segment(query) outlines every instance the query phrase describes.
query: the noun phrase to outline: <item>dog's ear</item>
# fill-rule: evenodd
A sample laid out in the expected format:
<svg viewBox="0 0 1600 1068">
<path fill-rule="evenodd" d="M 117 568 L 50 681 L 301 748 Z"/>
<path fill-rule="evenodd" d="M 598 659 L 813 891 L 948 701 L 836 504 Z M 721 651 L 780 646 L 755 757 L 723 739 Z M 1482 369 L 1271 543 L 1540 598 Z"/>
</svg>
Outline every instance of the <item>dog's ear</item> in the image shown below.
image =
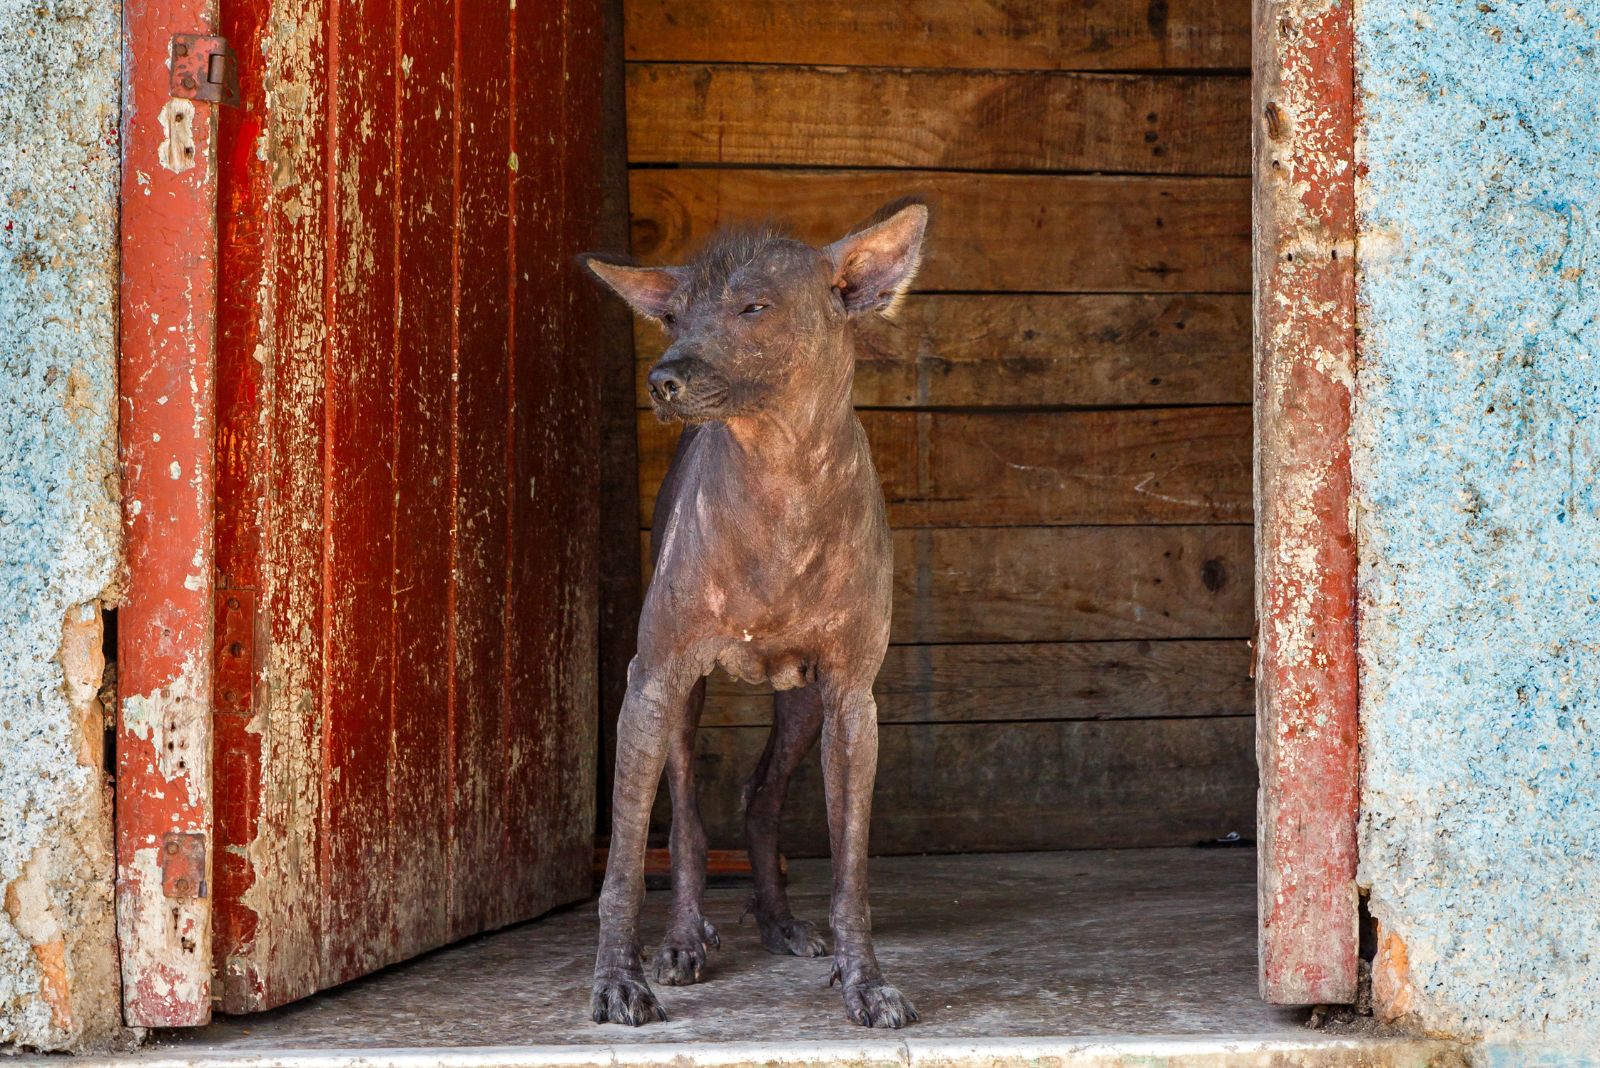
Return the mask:
<svg viewBox="0 0 1600 1068">
<path fill-rule="evenodd" d="M 917 198 L 903 198 L 884 206 L 863 224 L 824 250 L 834 270 L 833 286 L 840 292 L 847 312 L 852 315 L 873 311 L 890 316 L 913 281 L 920 265 L 923 240 L 929 217 L 928 207 Z"/>
<path fill-rule="evenodd" d="M 582 254 L 577 261 L 594 277 L 620 296 L 639 314 L 653 320 L 660 321 L 666 314 L 672 298 L 687 277 L 687 269 L 679 267 L 645 267 L 609 259 L 597 254 Z"/>
</svg>

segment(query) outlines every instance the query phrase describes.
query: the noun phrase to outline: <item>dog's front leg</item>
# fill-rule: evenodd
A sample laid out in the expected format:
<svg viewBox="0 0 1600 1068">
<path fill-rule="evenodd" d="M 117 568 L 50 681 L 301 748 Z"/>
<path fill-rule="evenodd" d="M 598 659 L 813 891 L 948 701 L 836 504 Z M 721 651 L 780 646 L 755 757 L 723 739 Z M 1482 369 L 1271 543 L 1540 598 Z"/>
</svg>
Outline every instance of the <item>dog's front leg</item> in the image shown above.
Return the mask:
<svg viewBox="0 0 1600 1068">
<path fill-rule="evenodd" d="M 841 983 L 847 1014 L 853 1022 L 869 1027 L 898 1028 L 919 1018 L 911 1003 L 884 979 L 872 945 L 868 882 L 868 840 L 878 741 L 876 706 L 869 690 L 855 690 L 828 696 L 822 735 L 822 756 L 833 870 L 832 924 L 835 941 L 834 979 Z"/>
<path fill-rule="evenodd" d="M 599 903 L 600 931 L 591 1003 L 593 1021 L 638 1025 L 667 1018 L 645 979 L 642 964 L 639 921 L 644 895 L 644 866 L 650 813 L 660 781 L 668 747 L 695 676 L 687 671 L 644 665 L 637 657 L 629 669 L 629 686 L 619 718 L 612 814 L 612 830 L 606 871 Z"/>
</svg>

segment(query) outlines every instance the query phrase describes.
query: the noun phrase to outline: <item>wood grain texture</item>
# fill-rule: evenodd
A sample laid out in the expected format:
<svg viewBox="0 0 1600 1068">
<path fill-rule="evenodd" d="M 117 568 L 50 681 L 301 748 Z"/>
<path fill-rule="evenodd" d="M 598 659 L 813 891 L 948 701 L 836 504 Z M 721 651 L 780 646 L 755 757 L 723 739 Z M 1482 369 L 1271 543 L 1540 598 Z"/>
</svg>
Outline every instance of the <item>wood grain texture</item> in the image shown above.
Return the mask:
<svg viewBox="0 0 1600 1068">
<path fill-rule="evenodd" d="M 473 63 L 470 42 L 510 40 L 510 10 L 499 5 L 462 3 L 458 41 L 457 91 L 460 147 L 456 212 L 458 283 L 455 305 L 457 347 L 454 402 L 457 424 L 454 575 L 456 584 L 453 683 L 454 830 L 448 899 L 454 938 L 500 924 L 502 887 L 483 873 L 500 871 L 508 834 L 505 808 L 507 733 L 507 573 L 510 521 L 510 316 L 510 191 L 506 162 L 511 154 L 509 100 L 513 86 L 508 63 Z"/>
<path fill-rule="evenodd" d="M 394 896 L 389 890 L 395 844 L 391 826 L 390 737 L 393 727 L 393 658 L 394 473 L 394 347 L 396 343 L 395 161 L 391 148 L 363 136 L 363 129 L 392 129 L 395 124 L 395 29 L 392 9 L 368 3 L 345 11 L 333 25 L 337 57 L 328 74 L 333 82 L 330 171 L 325 180 L 333 226 L 326 252 L 330 271 L 329 332 L 326 354 L 328 437 L 324 581 L 326 671 L 323 695 L 323 751 L 327 762 L 323 783 L 319 869 L 324 894 L 322 982 L 338 984 L 392 962 Z"/>
<path fill-rule="evenodd" d="M 939 529 L 894 531 L 894 613 L 891 640 L 896 643 L 1059 642 L 1091 640 L 1248 637 L 1251 627 L 1252 532 L 1248 526 L 1181 526 Z M 648 534 L 641 534 L 640 550 L 647 580 L 649 576 Z"/>
<path fill-rule="evenodd" d="M 879 735 L 879 763 L 873 810 L 871 850 L 878 854 L 1186 845 L 1233 831 L 1248 833 L 1253 826 L 1256 784 L 1252 742 L 1254 718 L 1232 716 L 1195 719 L 1013 723 L 1000 728 L 990 724 L 882 725 Z M 701 809 L 712 847 L 735 848 L 742 845 L 741 789 L 761 754 L 767 731 L 753 728 L 711 728 L 700 731 L 695 754 Z M 819 759 L 814 750 L 796 773 L 784 811 L 781 846 L 789 856 L 826 855 L 828 843 Z M 665 827 L 665 805 L 658 799 L 656 826 Z"/>
<path fill-rule="evenodd" d="M 629 157 L 635 163 L 740 164 L 1069 172 L 1130 172 L 1171 175 L 1248 175 L 1248 79 L 1230 76 L 1095 75 L 1033 72 L 928 71 L 743 65 L 635 64 L 628 68 L 627 120 Z"/>
<path fill-rule="evenodd" d="M 1250 213 L 1248 180 L 1229 178 L 1147 178 L 978 174 L 918 171 L 848 171 L 703 168 L 633 170 L 630 181 L 633 252 L 651 262 L 682 262 L 721 224 L 773 218 L 784 220 L 801 237 L 817 245 L 832 241 L 884 203 L 911 192 L 927 196 L 933 212 L 927 253 L 916 286 L 926 290 L 1056 292 L 1247 292 L 1250 284 Z"/>
<path fill-rule="evenodd" d="M 436 296 L 452 287 L 452 232 L 429 222 L 447 209 L 453 197 L 453 174 L 431 153 L 417 149 L 436 144 L 438 126 L 454 121 L 454 0 L 431 5 L 432 17 L 411 17 L 400 24 L 401 46 L 411 65 L 400 82 L 399 121 L 396 130 L 398 229 L 396 254 L 399 294 L 394 420 L 400 431 L 395 442 L 394 560 L 394 717 L 390 739 L 393 783 L 393 822 L 404 831 L 405 845 L 392 854 L 396 955 L 403 959 L 450 939 L 449 909 L 439 907 L 436 890 L 449 871 L 451 823 L 450 713 L 451 535 L 453 503 L 449 472 L 451 453 L 451 316 L 440 310 Z"/>
<path fill-rule="evenodd" d="M 230 613 L 226 599 L 244 591 L 252 602 L 261 596 L 269 554 L 258 514 L 270 492 L 267 466 L 268 422 L 258 399 L 271 386 L 277 362 L 221 359 L 217 362 L 215 564 L 222 609 L 218 613 L 218 644 Z M 280 235 L 259 209 L 270 195 L 270 177 L 264 168 L 219 167 L 218 172 L 218 353 L 270 350 L 269 318 L 258 314 L 257 306 Z M 213 710 L 213 808 L 217 841 L 247 841 L 259 825 L 272 823 L 278 815 L 259 789 L 267 733 L 255 726 L 262 714 L 255 686 L 234 687 L 225 669 L 214 680 Z M 212 994 L 215 1007 L 232 1012 L 232 1004 L 254 997 L 259 984 L 258 957 L 270 952 L 255 910 L 238 907 L 238 900 L 253 889 L 259 879 L 247 850 L 213 851 Z M 217 112 L 219 159 L 232 159 L 259 129 L 264 97 L 260 83 L 240 86 L 246 106 Z M 218 32 L 239 47 L 260 39 L 260 13 L 236 7 L 219 12 Z M 242 625 L 255 633 L 258 615 Z"/>
<path fill-rule="evenodd" d="M 599 429 L 600 700 L 596 832 L 609 830 L 617 720 L 626 690 L 626 669 L 635 652 L 641 585 L 634 535 L 637 529 L 638 465 L 635 406 L 630 390 L 637 360 L 633 346 L 634 317 L 624 303 L 593 287 L 599 306 L 596 335 L 580 340 L 575 352 L 594 352 L 601 374 Z M 602 204 L 596 248 L 615 251 L 628 247 L 628 176 L 624 106 L 623 3 L 607 0 L 602 6 L 604 53 L 598 65 L 601 74 Z"/>
<path fill-rule="evenodd" d="M 1246 295 L 1114 295 L 914 294 L 905 300 L 892 320 L 875 315 L 860 321 L 854 403 L 863 407 L 1106 406 L 1250 403 L 1250 309 Z M 649 408 L 645 374 L 665 350 L 665 334 L 645 319 L 636 325 L 636 404 Z"/>
<path fill-rule="evenodd" d="M 259 552 L 255 716 L 236 718 L 215 789 L 234 800 L 213 855 L 228 858 L 216 905 L 227 921 L 214 965 L 227 1011 L 259 1011 L 481 929 L 521 919 L 589 892 L 595 703 L 594 381 L 586 363 L 566 357 L 593 329 L 595 302 L 575 300 L 565 278 L 578 247 L 590 247 L 599 209 L 595 160 L 598 6 L 585 0 L 526 0 L 515 17 L 505 5 L 456 5 L 313 4 L 291 28 L 276 20 L 277 0 L 242 0 L 229 8 L 241 57 L 260 55 L 276 91 L 255 109 L 229 120 L 238 211 L 224 215 L 237 271 L 224 338 L 235 433 L 219 439 L 236 463 L 221 490 L 233 564 L 246 579 Z M 473 43 L 489 37 L 511 43 L 502 64 L 475 65 Z"/>
<path fill-rule="evenodd" d="M 517 87 L 510 179 L 513 235 L 512 458 L 507 489 L 513 519 L 508 542 L 505 788 L 506 834 L 498 875 L 501 922 L 512 922 L 589 894 L 595 772 L 598 449 L 597 382 L 592 360 L 572 357 L 595 333 L 600 294 L 574 269 L 573 251 L 594 247 L 599 212 L 598 149 L 598 5 L 582 0 L 522 0 L 513 10 Z"/>
<path fill-rule="evenodd" d="M 891 646 L 874 686 L 880 723 L 931 723 L 1085 719 L 1164 718 L 1252 715 L 1248 644 L 1241 640 L 1164 641 Z M 759 726 L 772 722 L 771 688 L 741 683 L 718 671 L 709 678 L 703 726 Z"/>
<path fill-rule="evenodd" d="M 772 62 L 839 65 L 1066 70 L 1193 69 L 1246 69 L 1250 63 L 1250 8 L 1237 0 L 1102 0 L 1096 3 L 1062 3 L 1057 0 L 876 0 L 864 3 L 797 4 L 784 0 L 631 0 L 626 5 L 626 55 L 633 60 Z"/>
<path fill-rule="evenodd" d="M 510 518 L 505 541 L 505 676 L 501 765 L 505 835 L 494 863 L 494 924 L 547 909 L 550 897 L 548 860 L 562 823 L 552 816 L 558 804 L 566 710 L 559 683 L 570 645 L 563 606 L 569 550 L 562 530 L 572 504 L 556 471 L 568 464 L 573 482 L 593 484 L 593 448 L 579 449 L 568 414 L 584 408 L 589 392 L 570 381 L 588 361 L 563 361 L 569 297 L 561 254 L 565 189 L 565 67 L 562 36 L 563 0 L 525 0 L 509 10 L 511 70 L 515 85 L 506 167 L 500 175 L 507 184 L 511 259 L 509 321 L 510 452 L 505 489 Z M 585 548 L 593 543 L 592 531 L 583 531 Z"/>
<path fill-rule="evenodd" d="M 1251 419 L 1248 405 L 1222 407 L 1036 413 L 990 412 L 980 413 L 873 411 L 861 412 L 894 527 L 1029 526 L 1089 524 L 1246 523 L 1251 517 Z M 678 424 L 662 424 L 649 412 L 639 413 L 641 527 L 648 527 L 657 491 L 673 456 L 679 432 Z"/>
<path fill-rule="evenodd" d="M 218 218 L 228 252 L 222 264 L 230 298 L 223 313 L 250 324 L 241 330 L 227 324 L 218 350 L 218 369 L 257 364 L 257 353 L 265 354 L 263 386 L 234 398 L 252 406 L 263 427 L 261 452 L 233 451 L 227 438 L 218 439 L 237 461 L 260 463 L 269 489 L 256 496 L 243 478 L 218 484 L 218 513 L 258 528 L 261 550 L 254 663 L 271 667 L 258 678 L 250 698 L 255 713 L 220 754 L 212 785 L 219 798 L 250 791 L 254 800 L 227 810 L 246 819 L 218 825 L 215 854 L 230 876 L 214 884 L 214 913 L 221 918 L 212 966 L 219 1008 L 227 1012 L 257 1011 L 305 996 L 320 986 L 323 897 L 316 858 L 320 834 L 322 737 L 319 709 L 323 668 L 322 570 L 325 493 L 327 249 L 330 219 L 324 208 L 329 94 L 321 16 L 297 33 L 275 36 L 265 4 L 225 4 L 220 29 L 240 55 L 261 55 L 263 77 L 243 79 L 244 109 L 224 109 L 223 128 L 235 137 L 219 168 L 223 186 L 240 194 Z M 295 107 L 268 106 L 263 82 L 303 87 Z M 251 142 L 262 128 L 277 149 L 260 161 Z"/>
<path fill-rule="evenodd" d="M 1061 528 L 898 531 L 895 535 L 895 618 L 891 636 L 896 642 L 1035 641 L 1135 638 L 1244 637 L 1250 632 L 1250 528 L 1212 525 L 1208 527 Z"/>
</svg>

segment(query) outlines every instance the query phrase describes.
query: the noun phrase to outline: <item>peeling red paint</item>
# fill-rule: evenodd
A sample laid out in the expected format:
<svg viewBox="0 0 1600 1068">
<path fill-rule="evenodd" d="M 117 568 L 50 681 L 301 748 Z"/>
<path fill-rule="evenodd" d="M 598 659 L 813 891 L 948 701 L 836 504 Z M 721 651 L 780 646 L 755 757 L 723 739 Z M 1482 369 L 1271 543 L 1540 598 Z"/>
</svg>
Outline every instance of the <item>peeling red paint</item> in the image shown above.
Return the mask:
<svg viewBox="0 0 1600 1068">
<path fill-rule="evenodd" d="M 168 99 L 168 51 L 174 30 L 211 32 L 210 5 L 194 0 L 130 0 L 124 7 L 125 77 L 122 198 L 121 378 L 120 423 L 127 586 L 119 617 L 119 706 L 117 752 L 117 904 L 125 1022 L 132 1026 L 196 1025 L 210 1015 L 210 901 L 205 896 L 167 897 L 162 887 L 161 842 L 169 832 L 210 837 L 210 676 L 212 629 L 213 374 L 216 277 L 216 177 L 212 107 Z"/>
<path fill-rule="evenodd" d="M 224 30 L 240 60 L 244 110 L 223 115 L 217 532 L 223 635 L 217 639 L 217 1000 L 225 1012 L 270 1008 L 482 929 L 522 919 L 589 892 L 593 786 L 596 390 L 589 362 L 569 358 L 593 337 L 597 298 L 573 276 L 572 253 L 595 245 L 600 10 L 591 0 L 358 7 L 332 0 L 239 0 L 223 10 Z M 472 48 L 477 40 L 506 41 L 505 63 L 485 69 Z"/>
<path fill-rule="evenodd" d="M 1358 759 L 1355 606 L 1356 548 L 1351 528 L 1350 407 L 1355 355 L 1353 30 L 1351 5 L 1334 0 L 1257 0 L 1255 11 L 1255 144 L 1257 611 L 1260 635 L 1257 714 L 1260 773 L 1260 974 L 1263 998 L 1285 1004 L 1342 1003 L 1355 999 L 1358 963 L 1356 851 Z"/>
</svg>

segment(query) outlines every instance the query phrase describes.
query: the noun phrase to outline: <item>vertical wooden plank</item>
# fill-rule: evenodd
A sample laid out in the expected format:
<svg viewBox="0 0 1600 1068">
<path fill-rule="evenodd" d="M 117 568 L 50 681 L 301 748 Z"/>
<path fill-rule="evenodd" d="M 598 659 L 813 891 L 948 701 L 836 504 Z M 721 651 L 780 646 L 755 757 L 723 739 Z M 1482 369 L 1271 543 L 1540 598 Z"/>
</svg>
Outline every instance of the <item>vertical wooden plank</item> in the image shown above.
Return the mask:
<svg viewBox="0 0 1600 1068">
<path fill-rule="evenodd" d="M 256 596 L 261 586 L 263 541 L 262 506 L 267 494 L 269 361 L 250 357 L 269 351 L 271 319 L 262 313 L 262 292 L 273 252 L 270 174 L 254 150 L 264 133 L 264 84 L 257 61 L 265 11 L 261 4 L 234 3 L 220 13 L 220 31 L 246 58 L 241 70 L 242 107 L 218 112 L 219 264 L 215 510 L 218 637 L 213 685 L 215 858 L 213 865 L 213 935 L 214 995 L 222 1006 L 251 1002 L 257 998 L 260 978 L 246 962 L 260 932 L 260 916 L 243 902 L 257 881 L 249 851 L 228 846 L 251 841 L 262 815 L 263 733 L 251 723 L 258 709 L 254 683 Z"/>
<path fill-rule="evenodd" d="M 600 375 L 599 626 L 600 711 L 597 738 L 599 775 L 596 789 L 597 829 L 603 832 L 609 825 L 616 722 L 626 688 L 626 670 L 635 650 L 642 581 L 637 544 L 638 445 L 635 434 L 635 416 L 628 401 L 634 356 L 632 316 L 620 301 L 602 301 L 596 319 Z M 619 252 L 627 247 L 629 220 L 623 47 L 623 5 L 621 0 L 602 0 L 600 16 L 600 152 L 601 196 L 600 225 L 594 248 Z"/>
<path fill-rule="evenodd" d="M 392 852 L 395 956 L 407 957 L 450 940 L 449 913 L 444 900 L 449 868 L 449 547 L 453 505 L 450 477 L 451 311 L 441 296 L 450 293 L 452 283 L 450 216 L 454 177 L 440 159 L 454 121 L 454 0 L 411 6 L 397 0 L 398 119 L 394 139 L 399 204 L 397 241 L 398 323 L 395 417 L 394 731 L 391 755 L 394 792 L 393 833 L 405 846 Z"/>
<path fill-rule="evenodd" d="M 119 617 L 119 715 L 117 745 L 117 912 L 125 1022 L 132 1026 L 191 1026 L 207 1022 L 211 1007 L 211 663 L 214 622 L 213 522 L 217 168 L 214 106 L 170 98 L 169 45 L 173 31 L 215 32 L 213 5 L 193 0 L 131 0 L 123 8 L 124 57 L 120 426 L 127 586 Z"/>
<path fill-rule="evenodd" d="M 1354 368 L 1354 85 L 1351 5 L 1330 0 L 1255 0 L 1255 134 L 1256 434 L 1259 818 L 1260 982 L 1263 998 L 1278 1003 L 1350 1002 L 1356 993 L 1358 955 L 1356 869 L 1358 754 L 1355 594 L 1356 552 L 1350 525 L 1350 391 Z"/>
<path fill-rule="evenodd" d="M 251 837 L 231 846 L 247 853 L 254 871 L 254 888 L 244 904 L 263 920 L 253 944 L 235 949 L 227 963 L 224 1007 L 231 1011 L 261 1010 L 307 995 L 322 986 L 323 895 L 319 869 L 322 790 L 323 597 L 324 465 L 327 426 L 325 380 L 329 220 L 325 209 L 331 142 L 327 113 L 328 0 L 307 0 L 294 6 L 295 20 L 274 19 L 268 28 L 271 46 L 262 53 L 267 97 L 265 167 L 272 183 L 273 258 L 262 297 L 271 335 L 265 358 L 270 368 L 269 467 L 256 665 L 261 712 L 253 721 L 261 737 L 262 816 Z M 255 351 L 234 353 L 232 359 L 257 359 Z M 275 15 L 287 0 L 270 0 Z M 235 1007 L 233 992 L 250 995 Z"/>
<path fill-rule="evenodd" d="M 245 110 L 223 113 L 221 167 L 224 193 L 221 328 L 218 366 L 226 417 L 218 430 L 219 569 L 229 587 L 220 598 L 218 618 L 229 626 L 229 642 L 219 640 L 215 775 L 218 809 L 214 961 L 216 1002 L 226 1012 L 259 1011 L 308 994 L 319 987 L 322 896 L 317 864 L 322 744 L 318 707 L 321 684 L 325 261 L 325 11 L 320 1 L 300 4 L 290 33 L 271 17 L 279 0 L 243 0 L 226 6 L 222 28 L 239 55 Z M 241 638 L 249 660 L 244 681 L 231 643 Z M 254 601 L 254 620 L 239 619 Z"/>
<path fill-rule="evenodd" d="M 572 259 L 579 251 L 602 247 L 606 137 L 602 124 L 608 47 L 604 36 L 606 0 L 568 0 L 566 9 L 565 194 L 561 266 L 565 280 L 565 332 L 557 347 L 563 407 L 559 431 L 563 448 L 551 451 L 553 483 L 565 471 L 560 583 L 562 650 L 558 683 L 559 711 L 550 816 L 557 833 L 552 849 L 552 903 L 580 898 L 590 892 L 593 873 L 584 864 L 593 847 L 598 729 L 598 637 L 600 436 L 599 368 L 605 356 L 595 350 L 602 337 L 602 315 L 624 315 L 587 279 L 580 277 Z M 618 340 L 626 336 L 626 327 L 619 324 Z M 613 219 L 620 232 L 625 215 Z"/>
<path fill-rule="evenodd" d="M 511 33 L 509 6 L 496 3 L 463 3 L 458 6 L 456 49 L 457 227 L 458 254 L 456 394 L 455 398 L 457 447 L 455 512 L 454 717 L 453 765 L 455 834 L 451 854 L 451 914 L 453 934 L 458 938 L 501 922 L 502 889 L 490 874 L 501 871 L 506 837 L 503 806 L 506 745 L 504 721 L 508 437 L 508 170 L 510 166 L 509 77 L 503 49 Z"/>
<path fill-rule="evenodd" d="M 394 11 L 391 0 L 339 0 L 330 20 L 328 124 L 332 143 L 327 189 L 331 236 L 328 245 L 327 425 L 325 502 L 323 752 L 321 875 L 324 890 L 323 983 L 340 983 L 391 961 L 390 818 L 392 552 L 395 302 L 395 173 L 389 137 L 394 128 Z"/>
<path fill-rule="evenodd" d="M 564 165 L 564 13 L 562 0 L 523 0 L 514 11 L 512 33 L 512 157 L 510 205 L 513 220 L 512 451 L 508 496 L 513 535 L 507 543 L 507 729 L 505 815 L 506 843 L 502 866 L 503 912 L 508 917 L 540 910 L 549 897 L 547 878 L 554 824 L 560 659 L 561 554 L 564 537 L 559 512 L 566 489 L 551 463 L 561 452 L 559 416 L 566 377 L 561 370 L 565 286 L 561 251 Z"/>
</svg>

